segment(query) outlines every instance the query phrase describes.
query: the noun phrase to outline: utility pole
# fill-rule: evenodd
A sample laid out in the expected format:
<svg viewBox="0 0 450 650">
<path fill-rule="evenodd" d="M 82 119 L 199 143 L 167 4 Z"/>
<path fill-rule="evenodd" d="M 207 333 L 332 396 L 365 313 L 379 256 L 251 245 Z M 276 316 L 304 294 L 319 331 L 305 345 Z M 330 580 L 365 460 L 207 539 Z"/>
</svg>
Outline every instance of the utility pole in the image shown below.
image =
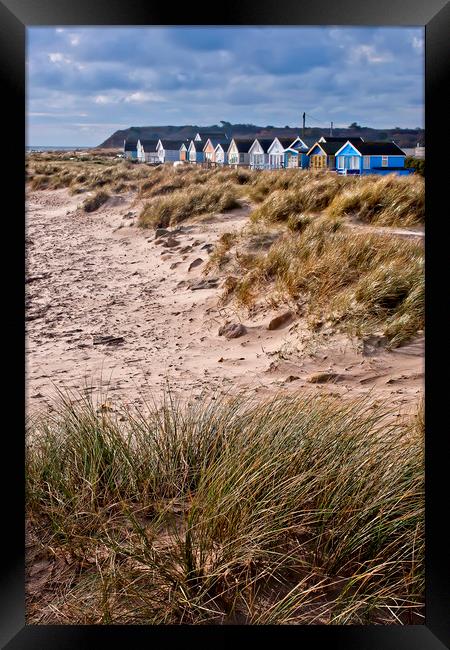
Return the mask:
<svg viewBox="0 0 450 650">
<path fill-rule="evenodd" d="M 330 138 L 333 134 L 333 121 L 331 121 L 330 130 Z"/>
<path fill-rule="evenodd" d="M 305 120 L 306 114 L 307 113 L 303 112 L 303 121 L 302 134 L 302 138 L 304 138 L 305 134 Z"/>
</svg>

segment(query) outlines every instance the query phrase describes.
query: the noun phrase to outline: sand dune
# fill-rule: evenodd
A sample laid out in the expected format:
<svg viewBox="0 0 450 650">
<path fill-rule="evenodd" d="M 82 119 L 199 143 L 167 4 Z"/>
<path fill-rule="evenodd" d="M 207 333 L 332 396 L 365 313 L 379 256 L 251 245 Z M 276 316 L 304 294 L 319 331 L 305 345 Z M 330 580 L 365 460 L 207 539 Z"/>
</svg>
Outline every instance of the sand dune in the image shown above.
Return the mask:
<svg viewBox="0 0 450 650">
<path fill-rule="evenodd" d="M 378 398 L 387 398 L 402 410 L 414 405 L 423 389 L 423 336 L 391 353 L 377 348 L 377 340 L 362 345 L 336 335 L 324 340 L 311 339 L 302 320 L 291 321 L 274 330 L 267 330 L 269 320 L 280 312 L 260 310 L 251 320 L 246 313 L 217 306 L 222 278 L 209 276 L 206 283 L 203 272 L 212 245 L 223 232 L 241 228 L 247 217 L 248 209 L 244 208 L 183 225 L 173 236 L 156 239 L 153 231 L 139 229 L 135 224 L 139 208 L 133 196 L 115 197 L 97 212 L 88 215 L 79 209 L 80 196 L 72 196 L 65 190 L 29 192 L 27 198 L 27 265 L 26 310 L 27 407 L 29 414 L 50 404 L 56 387 L 97 393 L 102 385 L 107 386 L 107 399 L 113 406 L 116 399 L 138 404 L 160 393 L 168 383 L 179 396 L 198 396 L 205 391 L 231 392 L 246 387 L 257 393 L 267 394 L 282 390 L 295 392 L 300 390 L 329 391 L 346 396 L 355 396 L 370 391 Z M 238 338 L 219 337 L 219 328 L 228 322 L 245 324 L 246 333 Z M 328 377 L 317 380 L 317 373 L 329 373 Z"/>
</svg>

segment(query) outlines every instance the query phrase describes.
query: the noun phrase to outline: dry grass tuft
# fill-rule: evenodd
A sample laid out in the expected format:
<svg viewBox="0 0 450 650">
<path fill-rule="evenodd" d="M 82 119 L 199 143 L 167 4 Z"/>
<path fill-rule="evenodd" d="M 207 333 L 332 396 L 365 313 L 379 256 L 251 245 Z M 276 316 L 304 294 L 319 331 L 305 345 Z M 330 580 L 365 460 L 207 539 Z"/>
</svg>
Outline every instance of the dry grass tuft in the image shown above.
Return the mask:
<svg viewBox="0 0 450 650">
<path fill-rule="evenodd" d="M 205 267 L 204 273 L 208 273 L 210 270 L 215 268 L 220 269 L 230 260 L 228 253 L 232 247 L 236 242 L 238 238 L 238 232 L 224 232 L 219 238 L 215 246 L 213 251 L 210 255 L 208 262 Z"/>
</svg>

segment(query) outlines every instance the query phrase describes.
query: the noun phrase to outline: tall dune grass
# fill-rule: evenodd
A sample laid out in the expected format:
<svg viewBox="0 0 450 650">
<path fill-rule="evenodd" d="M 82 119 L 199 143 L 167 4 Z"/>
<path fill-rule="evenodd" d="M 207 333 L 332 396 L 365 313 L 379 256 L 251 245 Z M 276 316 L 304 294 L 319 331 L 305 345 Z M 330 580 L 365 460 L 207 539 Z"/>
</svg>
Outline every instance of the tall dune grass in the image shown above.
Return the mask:
<svg viewBox="0 0 450 650">
<path fill-rule="evenodd" d="M 425 217 L 424 179 L 419 176 L 397 177 L 389 175 L 383 177 L 369 176 L 349 186 L 336 196 L 327 208 L 327 213 L 333 216 L 355 215 L 361 221 L 381 226 L 413 226 L 424 223 Z"/>
<path fill-rule="evenodd" d="M 373 175 L 358 177 L 345 177 L 323 172 L 286 170 L 280 171 L 261 172 L 255 176 L 249 191 L 250 196 L 261 204 L 252 212 L 252 220 L 263 220 L 267 222 L 283 222 L 298 214 L 306 212 L 317 213 L 323 211 L 333 217 L 354 216 L 362 221 L 376 225 L 406 227 L 423 223 L 425 218 L 424 193 L 424 179 L 418 176 L 402 177 L 391 175 L 382 177 Z"/>
<path fill-rule="evenodd" d="M 28 161 L 27 179 L 32 190 L 69 188 L 71 192 L 78 193 L 102 189 L 121 192 L 137 188 L 139 199 L 176 196 L 174 203 L 180 203 L 180 191 L 187 192 L 186 200 L 189 204 L 189 192 L 199 190 L 200 204 L 207 202 L 200 190 L 208 188 L 211 194 L 210 204 L 214 203 L 219 193 L 232 189 L 235 196 L 246 196 L 260 205 L 252 212 L 252 219 L 275 223 L 295 219 L 299 214 L 325 212 L 333 217 L 350 216 L 378 225 L 406 227 L 424 222 L 424 179 L 416 175 L 411 177 L 385 176 L 346 177 L 325 172 L 291 169 L 267 171 L 255 171 L 225 167 L 212 169 L 194 165 L 184 165 L 174 169 L 171 165 L 154 167 L 133 164 L 129 161 L 103 158 L 72 161 L 57 157 L 46 161 L 32 158 Z"/>
<path fill-rule="evenodd" d="M 241 398 L 214 400 L 181 406 L 168 394 L 164 402 L 146 412 L 113 412 L 101 410 L 87 397 L 78 402 L 65 395 L 52 415 L 30 424 L 26 473 L 27 513 L 36 539 L 56 557 L 70 557 L 70 570 L 52 583 L 59 593 L 50 593 L 52 608 L 45 609 L 45 590 L 33 600 L 33 610 L 43 623 L 260 623 L 400 623 L 421 622 L 423 603 L 423 430 L 416 422 L 399 424 L 384 408 L 370 406 L 367 401 L 341 403 L 332 398 L 279 397 L 260 403 Z"/>
<path fill-rule="evenodd" d="M 267 251 L 256 251 L 250 254 L 243 254 L 237 249 L 229 263 L 229 271 L 237 278 L 232 287 L 226 287 L 227 297 L 231 294 L 243 305 L 251 306 L 256 299 L 269 294 L 278 296 L 278 300 L 292 300 L 300 303 L 311 324 L 324 321 L 356 336 L 383 330 L 393 348 L 408 339 L 424 326 L 424 253 L 422 244 L 413 241 L 394 239 L 381 235 L 355 232 L 343 227 L 342 220 L 324 216 L 297 221 L 294 228 L 276 239 Z"/>
<path fill-rule="evenodd" d="M 72 194 L 103 190 L 112 193 L 137 192 L 137 199 L 151 200 L 157 197 L 171 197 L 172 210 L 177 211 L 176 204 L 182 203 L 181 192 L 185 192 L 186 210 L 190 215 L 239 207 L 237 203 L 231 199 L 231 194 L 237 198 L 244 193 L 242 188 L 252 179 L 252 173 L 248 170 L 239 170 L 228 168 L 204 168 L 200 166 L 188 165 L 176 168 L 171 165 L 151 167 L 147 165 L 137 165 L 127 161 L 103 158 L 97 160 L 93 158 L 70 160 L 57 156 L 44 161 L 31 157 L 27 164 L 27 182 L 31 190 L 68 188 Z M 196 199 L 199 203 L 199 210 L 191 205 Z M 184 220 L 178 213 L 173 220 Z M 167 207 L 162 211 L 167 212 Z"/>
<path fill-rule="evenodd" d="M 284 220 L 287 206 L 289 206 L 288 214 L 309 210 L 317 212 L 327 207 L 336 194 L 340 192 L 342 188 L 353 183 L 354 179 L 324 172 L 289 169 L 257 172 L 249 189 L 250 198 L 263 204 L 253 212 L 254 219 L 263 219 L 275 221 Z M 286 204 L 279 203 L 285 198 Z"/>
<path fill-rule="evenodd" d="M 72 161 L 57 157 L 56 159 L 45 163 L 31 159 L 28 164 L 27 179 L 30 189 L 34 190 L 47 189 L 58 189 L 67 188 L 74 194 L 106 188 L 112 189 L 120 183 L 124 185 L 128 182 L 138 182 L 148 176 L 149 168 L 132 164 L 127 161 L 120 161 L 113 158 L 96 160 L 91 158 L 86 160 L 78 159 Z"/>
<path fill-rule="evenodd" d="M 144 228 L 150 228 L 164 227 L 177 224 L 189 218 L 215 212 L 223 212 L 240 206 L 232 184 L 223 184 L 215 186 L 196 186 L 174 192 L 168 195 L 154 197 L 147 202 L 139 216 L 139 225 Z"/>
</svg>

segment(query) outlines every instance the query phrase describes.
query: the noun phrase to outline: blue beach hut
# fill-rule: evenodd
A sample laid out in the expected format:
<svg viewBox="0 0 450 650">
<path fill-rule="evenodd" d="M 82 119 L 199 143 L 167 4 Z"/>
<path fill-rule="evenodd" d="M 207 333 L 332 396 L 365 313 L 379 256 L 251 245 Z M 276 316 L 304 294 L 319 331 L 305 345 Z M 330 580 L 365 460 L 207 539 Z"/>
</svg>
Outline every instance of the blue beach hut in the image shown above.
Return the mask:
<svg viewBox="0 0 450 650">
<path fill-rule="evenodd" d="M 337 150 L 335 155 L 337 172 L 343 174 L 372 174 L 385 175 L 390 173 L 394 173 L 398 175 L 407 175 L 411 173 L 410 169 L 404 167 L 406 155 L 404 151 L 393 142 L 368 142 L 364 141 L 358 142 L 348 140 Z"/>
</svg>

